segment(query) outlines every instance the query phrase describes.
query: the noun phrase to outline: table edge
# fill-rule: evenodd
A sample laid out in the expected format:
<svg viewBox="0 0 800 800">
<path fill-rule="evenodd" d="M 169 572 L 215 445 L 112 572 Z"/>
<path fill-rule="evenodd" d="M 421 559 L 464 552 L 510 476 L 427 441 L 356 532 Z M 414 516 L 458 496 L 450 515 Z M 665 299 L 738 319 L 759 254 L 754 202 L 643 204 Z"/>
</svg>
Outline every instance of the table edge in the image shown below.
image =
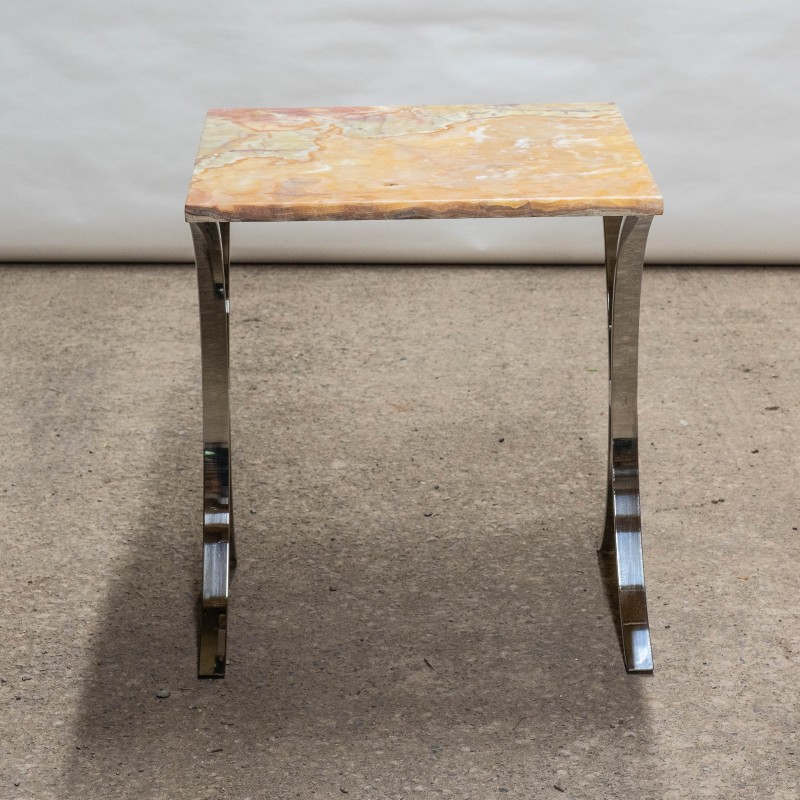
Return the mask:
<svg viewBox="0 0 800 800">
<path fill-rule="evenodd" d="M 462 202 L 447 201 L 416 204 L 398 203 L 330 204 L 237 206 L 232 208 L 225 208 L 185 205 L 185 218 L 187 222 L 221 221 L 230 222 L 325 221 L 348 221 L 434 219 L 446 219 L 595 216 L 657 216 L 663 214 L 663 199 L 660 195 L 645 198 L 610 200 L 600 204 L 596 198 L 584 200 L 559 197 L 550 201 L 542 200 L 504 203 L 500 201 L 484 202 Z"/>
</svg>

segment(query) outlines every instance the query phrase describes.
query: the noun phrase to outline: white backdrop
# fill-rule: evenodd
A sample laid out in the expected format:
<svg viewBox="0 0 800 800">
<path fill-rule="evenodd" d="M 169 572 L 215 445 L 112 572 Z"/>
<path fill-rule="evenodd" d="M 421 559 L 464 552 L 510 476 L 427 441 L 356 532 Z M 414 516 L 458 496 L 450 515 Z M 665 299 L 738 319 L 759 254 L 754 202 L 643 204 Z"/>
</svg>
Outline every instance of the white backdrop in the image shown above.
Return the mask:
<svg viewBox="0 0 800 800">
<path fill-rule="evenodd" d="M 452 0 L 448 3 L 417 0 L 313 0 L 273 1 L 79 0 L 0 0 L 0 164 L 3 260 L 190 261 L 192 252 L 182 210 L 199 133 L 207 107 L 586 101 L 617 101 L 665 196 L 665 216 L 654 223 L 648 261 L 668 263 L 800 263 L 800 4 L 795 0 L 754 3 L 749 0 L 671 0 L 659 3 L 642 0 Z M 285 223 L 234 226 L 234 260 L 598 262 L 600 235 L 598 219 L 340 223 Z"/>
</svg>

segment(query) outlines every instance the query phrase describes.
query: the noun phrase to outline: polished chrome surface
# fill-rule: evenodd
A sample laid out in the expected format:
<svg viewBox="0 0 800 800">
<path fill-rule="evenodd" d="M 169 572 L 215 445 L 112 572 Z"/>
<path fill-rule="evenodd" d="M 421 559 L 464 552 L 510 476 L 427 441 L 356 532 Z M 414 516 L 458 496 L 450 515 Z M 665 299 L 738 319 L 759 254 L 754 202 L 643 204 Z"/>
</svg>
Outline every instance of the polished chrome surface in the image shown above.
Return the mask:
<svg viewBox="0 0 800 800">
<path fill-rule="evenodd" d="M 622 644 L 626 668 L 630 672 L 652 672 L 653 666 L 643 568 L 638 455 L 637 404 L 639 307 L 644 252 L 652 217 L 604 217 L 609 355 L 609 449 L 606 518 L 601 552 L 615 555 Z M 202 359 L 204 454 L 203 566 L 198 674 L 202 677 L 225 677 L 227 622 L 230 574 L 236 562 L 231 486 L 229 376 L 229 222 L 190 223 L 195 249 L 198 279 Z"/>
<path fill-rule="evenodd" d="M 637 401 L 639 310 L 644 253 L 652 217 L 604 217 L 609 344 L 609 454 L 605 527 L 601 552 L 615 554 L 622 643 L 626 668 L 629 672 L 648 673 L 654 671 L 646 599 L 643 561 L 639 481 Z"/>
<path fill-rule="evenodd" d="M 191 223 L 197 269 L 201 335 L 204 459 L 203 536 L 203 571 L 200 622 L 198 674 L 202 677 L 223 677 L 225 673 L 227 618 L 230 573 L 235 564 L 235 552 L 231 484 L 229 387 L 229 223 Z"/>
</svg>

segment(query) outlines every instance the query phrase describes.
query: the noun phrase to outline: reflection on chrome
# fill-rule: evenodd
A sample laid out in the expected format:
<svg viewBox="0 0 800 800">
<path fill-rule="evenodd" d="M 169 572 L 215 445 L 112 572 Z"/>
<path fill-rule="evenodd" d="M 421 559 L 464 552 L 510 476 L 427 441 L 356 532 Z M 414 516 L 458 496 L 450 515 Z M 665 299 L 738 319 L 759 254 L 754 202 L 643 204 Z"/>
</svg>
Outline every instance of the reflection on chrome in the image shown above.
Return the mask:
<svg viewBox="0 0 800 800">
<path fill-rule="evenodd" d="M 229 548 L 227 540 L 216 542 L 205 542 L 203 550 L 203 576 L 202 601 L 204 606 L 222 607 L 226 605 L 228 596 L 229 560 Z"/>
<path fill-rule="evenodd" d="M 609 348 L 609 442 L 606 520 L 601 552 L 615 554 L 622 644 L 626 668 L 629 672 L 648 673 L 654 671 L 645 592 L 639 482 L 637 399 L 639 310 L 643 261 L 647 237 L 652 217 L 604 217 Z"/>
<path fill-rule="evenodd" d="M 200 617 L 198 674 L 202 677 L 224 677 L 226 661 L 227 619 L 230 574 L 235 564 L 235 547 L 231 490 L 229 386 L 229 223 L 191 223 L 197 270 L 200 315 L 203 401 L 204 473 L 203 530 L 203 578 Z"/>
<path fill-rule="evenodd" d="M 226 512 L 206 512 L 204 515 L 204 524 L 206 527 L 214 525 L 228 526 L 230 515 Z"/>
</svg>

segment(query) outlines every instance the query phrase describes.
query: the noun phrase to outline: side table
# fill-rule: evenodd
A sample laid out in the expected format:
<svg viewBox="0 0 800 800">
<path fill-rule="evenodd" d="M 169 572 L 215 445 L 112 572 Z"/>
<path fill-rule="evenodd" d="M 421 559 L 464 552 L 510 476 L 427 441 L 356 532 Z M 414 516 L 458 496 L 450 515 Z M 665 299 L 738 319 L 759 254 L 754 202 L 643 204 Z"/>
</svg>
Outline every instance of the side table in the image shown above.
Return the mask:
<svg viewBox="0 0 800 800">
<path fill-rule="evenodd" d="M 640 289 L 647 235 L 653 216 L 663 213 L 662 197 L 615 104 L 581 104 L 271 109 L 214 109 L 208 113 L 184 210 L 193 236 L 198 277 L 202 359 L 204 453 L 203 565 L 198 674 L 205 678 L 225 675 L 229 579 L 236 562 L 232 498 L 229 396 L 229 232 L 231 222 L 570 216 L 602 216 L 604 230 L 609 349 L 609 447 L 606 516 L 601 551 L 615 554 L 623 653 L 628 672 L 647 673 L 653 669 L 642 556 L 637 423 L 637 374 Z"/>
</svg>

